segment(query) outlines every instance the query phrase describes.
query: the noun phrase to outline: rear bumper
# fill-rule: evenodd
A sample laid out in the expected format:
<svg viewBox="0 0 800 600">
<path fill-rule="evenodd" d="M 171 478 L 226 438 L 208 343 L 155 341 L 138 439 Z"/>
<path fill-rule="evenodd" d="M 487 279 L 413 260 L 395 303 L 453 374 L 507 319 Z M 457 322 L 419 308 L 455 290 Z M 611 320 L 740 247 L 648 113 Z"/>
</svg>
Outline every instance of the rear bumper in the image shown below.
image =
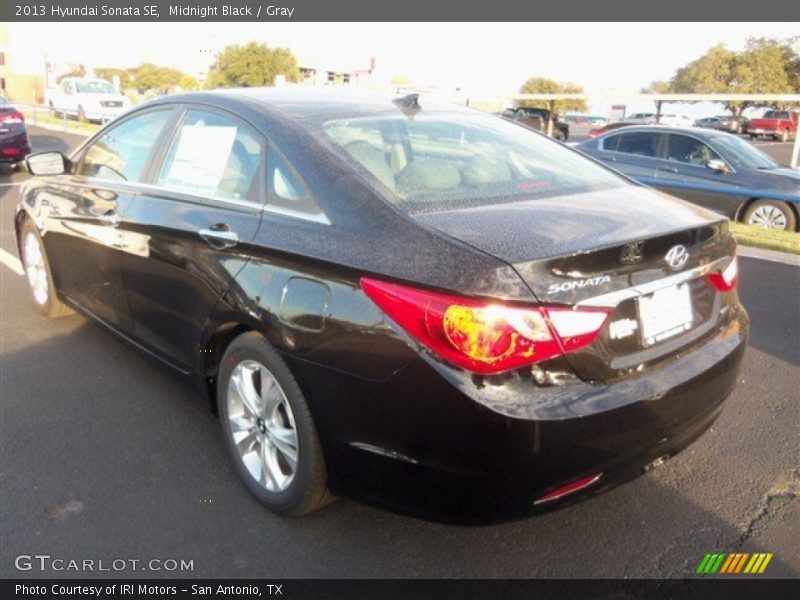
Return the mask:
<svg viewBox="0 0 800 600">
<path fill-rule="evenodd" d="M 4 138 L 0 138 L 0 162 L 7 163 L 18 163 L 31 153 L 31 149 L 27 135 L 25 132 Z"/>
<path fill-rule="evenodd" d="M 761 136 L 773 136 L 780 135 L 786 130 L 772 127 L 748 127 L 748 133 L 752 136 L 760 137 Z M 790 131 L 790 135 L 794 135 L 794 132 Z"/>
<path fill-rule="evenodd" d="M 338 493 L 419 516 L 458 522 L 483 522 L 513 518 L 561 506 L 608 489 L 642 473 L 653 461 L 676 454 L 704 432 L 720 414 L 724 400 L 734 388 L 745 349 L 749 323 L 740 305 L 702 346 L 639 376 L 610 385 L 593 385 L 577 380 L 561 386 L 541 388 L 517 374 L 495 383 L 457 377 L 445 367 L 420 358 L 382 384 L 346 378 L 307 363 L 291 365 L 309 399 L 328 459 L 331 488 Z M 541 496 L 569 482 L 596 473 L 602 473 L 598 482 L 583 491 L 546 504 L 533 504 Z"/>
</svg>

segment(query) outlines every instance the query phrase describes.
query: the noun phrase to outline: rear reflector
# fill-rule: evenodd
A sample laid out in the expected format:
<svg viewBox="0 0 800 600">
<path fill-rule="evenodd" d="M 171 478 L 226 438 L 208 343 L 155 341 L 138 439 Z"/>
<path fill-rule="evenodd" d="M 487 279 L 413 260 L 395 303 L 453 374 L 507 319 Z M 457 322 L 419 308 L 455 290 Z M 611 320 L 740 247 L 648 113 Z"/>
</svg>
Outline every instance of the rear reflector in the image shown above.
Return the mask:
<svg viewBox="0 0 800 600">
<path fill-rule="evenodd" d="M 534 306 L 514 306 L 490 301 L 459 297 L 371 279 L 363 278 L 360 285 L 369 298 L 410 335 L 440 357 L 471 372 L 482 374 L 493 374 L 531 364 L 577 349 L 592 342 L 608 318 L 610 311 L 603 309 L 571 309 L 560 307 Z"/>
<path fill-rule="evenodd" d="M 601 477 L 602 473 L 597 473 L 571 482 L 552 491 L 537 499 L 533 504 L 536 505 L 557 500 L 586 488 L 597 482 Z"/>
<path fill-rule="evenodd" d="M 731 261 L 725 269 L 719 272 L 711 273 L 707 275 L 709 282 L 718 290 L 724 292 L 730 291 L 736 288 L 738 283 L 738 264 L 737 257 L 734 255 Z"/>
</svg>

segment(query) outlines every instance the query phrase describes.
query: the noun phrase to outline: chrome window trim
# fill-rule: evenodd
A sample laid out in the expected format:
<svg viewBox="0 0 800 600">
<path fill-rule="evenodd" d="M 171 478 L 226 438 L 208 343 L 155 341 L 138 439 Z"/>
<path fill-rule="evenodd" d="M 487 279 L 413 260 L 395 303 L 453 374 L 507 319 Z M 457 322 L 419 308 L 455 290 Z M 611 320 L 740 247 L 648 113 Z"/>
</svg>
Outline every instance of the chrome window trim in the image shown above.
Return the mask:
<svg viewBox="0 0 800 600">
<path fill-rule="evenodd" d="M 207 195 L 193 194 L 152 184 L 135 182 L 117 182 L 109 180 L 93 178 L 83 178 L 82 182 L 73 179 L 80 176 L 66 176 L 74 178 L 62 184 L 79 187 L 85 189 L 105 189 L 109 191 L 139 196 L 149 193 L 153 193 L 162 196 L 168 196 L 189 202 L 193 202 L 202 205 L 204 201 L 224 204 L 262 213 L 269 213 L 303 220 L 325 225 L 333 224 L 324 213 L 311 214 L 282 207 L 267 205 L 247 200 L 240 200 Z"/>
<path fill-rule="evenodd" d="M 726 256 L 715 260 L 709 263 L 695 267 L 687 271 L 638 285 L 585 299 L 576 303 L 574 307 L 592 307 L 615 308 L 623 301 L 647 295 L 664 288 L 684 283 L 717 270 L 722 270 L 731 257 Z"/>
</svg>

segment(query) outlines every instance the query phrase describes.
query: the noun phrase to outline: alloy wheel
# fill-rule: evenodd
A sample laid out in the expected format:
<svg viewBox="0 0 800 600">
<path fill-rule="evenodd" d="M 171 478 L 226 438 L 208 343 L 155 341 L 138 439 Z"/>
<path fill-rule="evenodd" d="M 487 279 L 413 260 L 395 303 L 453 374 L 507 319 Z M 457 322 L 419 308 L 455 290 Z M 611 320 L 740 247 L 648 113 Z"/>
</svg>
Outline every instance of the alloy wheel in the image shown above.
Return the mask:
<svg viewBox="0 0 800 600">
<path fill-rule="evenodd" d="M 274 375 L 263 365 L 253 360 L 245 360 L 236 365 L 231 373 L 227 392 L 228 422 L 236 448 L 242 462 L 255 481 L 270 492 L 283 492 L 291 485 L 297 471 L 299 454 L 298 437 L 292 410 L 284 392 Z"/>
<path fill-rule="evenodd" d="M 750 216 L 748 222 L 749 224 L 771 229 L 777 229 L 782 230 L 786 228 L 787 219 L 784 213 L 774 206 L 767 205 L 759 206 Z"/>
<path fill-rule="evenodd" d="M 29 285 L 36 303 L 43 306 L 47 303 L 49 296 L 49 290 L 48 277 L 43 250 L 42 250 L 40 241 L 34 233 L 30 232 L 26 235 L 23 247 L 23 262 Z"/>
</svg>

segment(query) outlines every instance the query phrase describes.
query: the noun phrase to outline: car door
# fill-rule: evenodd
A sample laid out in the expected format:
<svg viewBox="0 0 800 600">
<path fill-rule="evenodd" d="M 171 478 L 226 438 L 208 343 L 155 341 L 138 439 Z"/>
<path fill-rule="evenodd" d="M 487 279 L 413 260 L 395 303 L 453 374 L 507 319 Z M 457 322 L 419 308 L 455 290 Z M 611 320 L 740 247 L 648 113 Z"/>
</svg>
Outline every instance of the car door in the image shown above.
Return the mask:
<svg viewBox="0 0 800 600">
<path fill-rule="evenodd" d="M 263 208 L 266 141 L 254 128 L 230 113 L 202 106 L 183 107 L 179 123 L 152 170 L 149 188 L 130 202 L 121 225 L 130 242 L 123 255 L 124 276 L 137 339 L 175 367 L 188 371 L 194 365 L 203 328 L 218 301 L 234 277 L 246 262 L 247 248 L 258 230 Z"/>
<path fill-rule="evenodd" d="M 732 218 L 743 201 L 747 199 L 745 195 L 736 192 L 740 186 L 739 176 L 728 164 L 728 170 L 717 170 L 707 167 L 709 160 L 719 160 L 727 164 L 709 145 L 695 136 L 669 133 L 664 148 L 663 157 L 659 162 L 656 176 L 658 181 L 656 187 L 668 193 Z"/>
<path fill-rule="evenodd" d="M 663 135 L 655 131 L 633 131 L 604 136 L 600 139 L 598 145 L 599 157 L 613 168 L 635 179 L 640 179 L 645 183 L 651 183 L 655 177 L 660 147 L 663 141 Z"/>
<path fill-rule="evenodd" d="M 53 178 L 39 190 L 38 201 L 43 208 L 43 239 L 59 290 L 67 297 L 106 322 L 124 331 L 132 330 L 131 316 L 122 281 L 121 258 L 124 236 L 117 227 L 127 204 L 136 194 L 150 160 L 174 113 L 170 108 L 136 113 L 101 133 L 86 145 L 75 159 L 72 173 Z"/>
</svg>

